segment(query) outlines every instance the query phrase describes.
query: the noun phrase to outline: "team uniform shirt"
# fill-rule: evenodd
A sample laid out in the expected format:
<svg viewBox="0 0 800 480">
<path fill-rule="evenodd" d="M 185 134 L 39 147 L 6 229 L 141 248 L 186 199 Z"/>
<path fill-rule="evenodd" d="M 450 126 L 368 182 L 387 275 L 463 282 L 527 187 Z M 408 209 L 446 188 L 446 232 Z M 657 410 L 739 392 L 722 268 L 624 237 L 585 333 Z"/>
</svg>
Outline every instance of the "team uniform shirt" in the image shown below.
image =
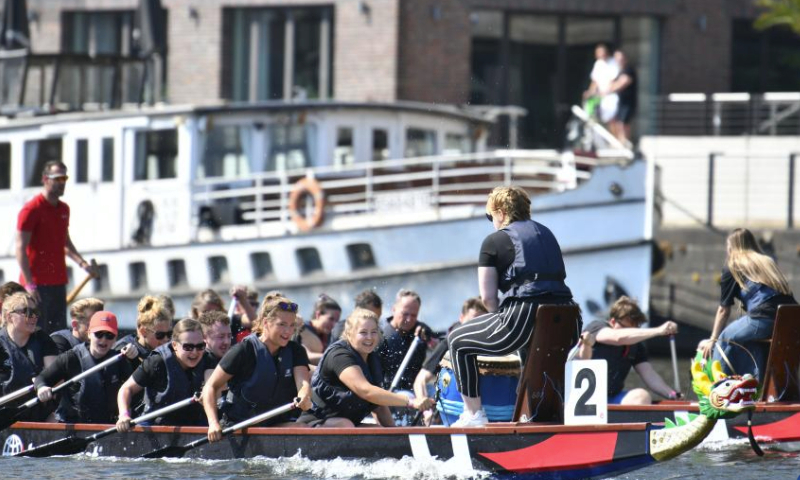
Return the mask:
<svg viewBox="0 0 800 480">
<path fill-rule="evenodd" d="M 69 340 L 63 336 L 59 335 L 51 334 L 50 337 L 55 344 L 58 350 L 59 354 L 72 350 L 74 346 Z"/>
<path fill-rule="evenodd" d="M 18 347 L 26 357 L 30 358 L 32 363 L 35 363 L 31 353 L 28 351 L 27 346 L 33 341 L 38 341 L 42 346 L 42 357 L 59 355 L 58 348 L 52 339 L 44 331 L 38 330 L 31 335 L 31 337 L 25 347 Z M 11 367 L 9 364 L 9 357 L 4 348 L 0 348 L 0 383 L 6 382 L 11 374 Z"/>
<path fill-rule="evenodd" d="M 608 371 L 608 396 L 612 397 L 618 394 L 623 390 L 626 378 L 629 373 L 631 368 L 639 364 L 648 360 L 647 350 L 642 342 L 631 345 L 615 346 L 596 342 L 593 348 L 593 352 L 592 359 L 603 359 L 607 361 Z M 610 322 L 602 320 L 597 320 L 588 324 L 583 331 L 596 334 L 603 328 L 611 328 Z"/>
<path fill-rule="evenodd" d="M 33 281 L 39 285 L 64 285 L 68 282 L 64 250 L 67 242 L 70 212 L 68 205 L 60 200 L 56 206 L 51 205 L 41 193 L 25 204 L 18 216 L 17 231 L 31 232 L 31 239 L 26 249 Z M 24 278 L 20 274 L 20 283 L 25 283 Z"/>
<path fill-rule="evenodd" d="M 133 372 L 133 379 L 142 387 L 153 389 L 159 392 L 164 391 L 167 387 L 167 367 L 163 357 L 160 355 L 151 355 L 144 360 L 139 368 Z M 203 360 L 206 366 L 205 370 L 211 370 L 215 368 L 218 362 L 213 355 L 206 351 Z M 189 369 L 184 371 L 190 383 L 193 383 L 194 375 L 203 375 L 205 371 L 201 371 L 194 369 Z"/>
<path fill-rule="evenodd" d="M 219 366 L 228 374 L 238 378 L 249 378 L 253 373 L 256 363 L 256 351 L 252 346 L 245 342 L 240 342 L 233 346 L 219 362 Z M 289 341 L 286 348 L 290 348 L 292 356 L 292 361 L 293 367 L 303 366 L 308 367 L 309 363 L 308 357 L 305 348 L 293 341 Z M 276 364 L 276 370 L 278 366 L 277 357 L 273 356 L 272 357 Z"/>
</svg>

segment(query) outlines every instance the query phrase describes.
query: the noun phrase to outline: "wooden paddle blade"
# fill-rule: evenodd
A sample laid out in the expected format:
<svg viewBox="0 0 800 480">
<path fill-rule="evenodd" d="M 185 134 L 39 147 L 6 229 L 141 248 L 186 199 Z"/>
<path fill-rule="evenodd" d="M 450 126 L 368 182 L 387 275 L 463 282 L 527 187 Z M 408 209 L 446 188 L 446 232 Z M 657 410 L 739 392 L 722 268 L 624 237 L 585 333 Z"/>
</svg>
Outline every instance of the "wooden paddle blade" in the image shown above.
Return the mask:
<svg viewBox="0 0 800 480">
<path fill-rule="evenodd" d="M 140 458 L 180 458 L 184 456 L 187 451 L 191 449 L 191 447 L 178 445 L 173 446 L 169 446 L 141 455 Z"/>
<path fill-rule="evenodd" d="M 71 437 L 66 437 L 34 448 L 29 450 L 21 451 L 13 456 L 19 456 L 40 458 L 58 455 L 64 456 L 77 454 L 84 451 L 89 442 L 87 438 Z"/>
</svg>

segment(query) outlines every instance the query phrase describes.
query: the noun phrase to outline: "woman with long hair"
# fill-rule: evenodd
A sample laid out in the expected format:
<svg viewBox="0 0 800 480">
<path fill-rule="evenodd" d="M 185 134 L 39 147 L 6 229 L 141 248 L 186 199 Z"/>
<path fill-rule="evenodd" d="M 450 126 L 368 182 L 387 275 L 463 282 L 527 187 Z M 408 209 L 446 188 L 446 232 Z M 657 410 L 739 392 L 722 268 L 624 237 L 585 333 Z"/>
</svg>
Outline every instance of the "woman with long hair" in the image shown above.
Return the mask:
<svg viewBox="0 0 800 480">
<path fill-rule="evenodd" d="M 714 359 L 721 361 L 725 373 L 742 375 L 748 373 L 758 377 L 763 375 L 769 347 L 762 341 L 771 339 L 778 305 L 797 303 L 785 277 L 778 268 L 773 259 L 764 254 L 753 234 L 747 229 L 740 228 L 733 231 L 726 239 L 727 257 L 720 281 L 721 297 L 710 340 L 701 343 L 704 358 L 709 358 L 713 353 Z M 738 299 L 747 313 L 727 326 L 734 299 Z"/>
</svg>

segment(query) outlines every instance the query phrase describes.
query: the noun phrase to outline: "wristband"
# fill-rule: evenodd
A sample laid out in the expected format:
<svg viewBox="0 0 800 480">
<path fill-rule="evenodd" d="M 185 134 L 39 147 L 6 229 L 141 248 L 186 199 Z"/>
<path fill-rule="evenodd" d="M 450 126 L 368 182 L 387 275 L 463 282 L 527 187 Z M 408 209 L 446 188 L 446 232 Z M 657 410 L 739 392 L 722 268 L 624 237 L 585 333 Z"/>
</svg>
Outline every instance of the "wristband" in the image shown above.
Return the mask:
<svg viewBox="0 0 800 480">
<path fill-rule="evenodd" d="M 32 283 L 26 283 L 25 285 L 25 289 L 29 291 L 32 291 L 37 289 L 37 285 L 35 283 L 31 282 Z"/>
<path fill-rule="evenodd" d="M 668 398 L 671 400 L 677 400 L 678 398 L 678 393 L 674 390 L 673 390 L 669 392 Z"/>
</svg>

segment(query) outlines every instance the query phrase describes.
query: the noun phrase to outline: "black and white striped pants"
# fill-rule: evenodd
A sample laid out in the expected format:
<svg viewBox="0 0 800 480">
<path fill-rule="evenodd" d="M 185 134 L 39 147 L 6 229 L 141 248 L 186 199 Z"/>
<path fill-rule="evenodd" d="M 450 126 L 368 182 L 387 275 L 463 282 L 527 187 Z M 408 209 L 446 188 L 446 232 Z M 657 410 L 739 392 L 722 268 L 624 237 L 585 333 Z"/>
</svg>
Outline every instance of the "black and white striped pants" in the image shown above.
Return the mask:
<svg viewBox="0 0 800 480">
<path fill-rule="evenodd" d="M 508 355 L 528 345 L 533 334 L 537 309 L 539 304 L 572 304 L 571 299 L 560 298 L 556 300 L 549 298 L 545 301 L 538 299 L 512 299 L 503 304 L 500 310 L 480 316 L 455 328 L 448 336 L 450 356 L 459 392 L 467 397 L 480 397 L 479 372 L 477 364 L 477 356 L 482 355 L 499 356 Z"/>
</svg>

